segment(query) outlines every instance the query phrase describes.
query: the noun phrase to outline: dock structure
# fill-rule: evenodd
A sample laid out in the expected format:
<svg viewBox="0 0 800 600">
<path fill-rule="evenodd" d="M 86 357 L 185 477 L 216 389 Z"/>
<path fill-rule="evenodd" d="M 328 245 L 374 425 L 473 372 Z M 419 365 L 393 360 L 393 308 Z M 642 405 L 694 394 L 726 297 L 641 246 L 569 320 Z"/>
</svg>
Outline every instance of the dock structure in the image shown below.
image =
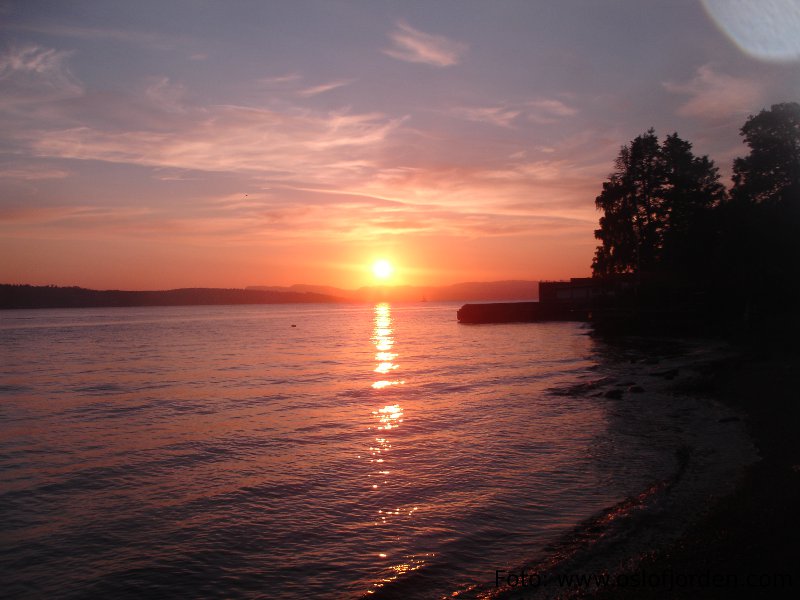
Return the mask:
<svg viewBox="0 0 800 600">
<path fill-rule="evenodd" d="M 457 312 L 458 322 L 475 324 L 486 323 L 510 323 L 517 322 L 562 321 L 570 320 L 585 321 L 590 317 L 588 311 L 579 309 L 533 301 L 534 302 L 518 302 L 496 303 L 464 304 Z"/>
<path fill-rule="evenodd" d="M 584 321 L 590 319 L 590 310 L 593 303 L 602 293 L 597 281 L 590 278 L 573 278 L 568 281 L 539 281 L 539 301 L 464 304 L 457 312 L 458 321 L 462 323 L 501 323 L 567 320 Z"/>
</svg>

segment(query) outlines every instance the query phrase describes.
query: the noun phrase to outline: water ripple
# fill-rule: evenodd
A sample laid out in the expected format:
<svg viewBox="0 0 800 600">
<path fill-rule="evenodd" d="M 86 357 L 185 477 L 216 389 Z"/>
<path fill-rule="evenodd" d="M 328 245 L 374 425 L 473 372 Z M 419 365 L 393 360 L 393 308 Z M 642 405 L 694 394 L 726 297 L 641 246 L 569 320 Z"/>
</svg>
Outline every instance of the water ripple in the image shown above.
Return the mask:
<svg viewBox="0 0 800 600">
<path fill-rule="evenodd" d="M 675 448 L 701 417 L 690 405 L 647 409 L 596 395 L 612 385 L 598 358 L 603 352 L 579 325 L 561 322 L 526 326 L 460 327 L 454 320 L 455 306 L 427 303 L 421 306 L 326 307 L 266 306 L 22 311 L 0 329 L 0 347 L 12 349 L 0 369 L 0 515 L 0 582 L 6 595 L 19 598 L 172 597 L 235 598 L 334 598 L 362 596 L 408 598 L 444 595 L 486 579 L 497 565 L 516 564 L 593 514 L 672 468 Z M 302 331 L 287 331 L 287 323 L 303 323 Z"/>
</svg>

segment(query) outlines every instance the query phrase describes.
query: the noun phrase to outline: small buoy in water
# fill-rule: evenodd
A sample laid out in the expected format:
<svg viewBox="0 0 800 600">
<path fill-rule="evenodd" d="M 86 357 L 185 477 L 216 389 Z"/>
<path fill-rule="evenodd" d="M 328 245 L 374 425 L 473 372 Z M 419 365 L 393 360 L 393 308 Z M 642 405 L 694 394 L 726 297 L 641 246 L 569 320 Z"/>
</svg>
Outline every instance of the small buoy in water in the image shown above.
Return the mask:
<svg viewBox="0 0 800 600">
<path fill-rule="evenodd" d="M 296 324 L 292 324 L 291 327 L 294 327 L 292 328 L 296 327 Z"/>
</svg>

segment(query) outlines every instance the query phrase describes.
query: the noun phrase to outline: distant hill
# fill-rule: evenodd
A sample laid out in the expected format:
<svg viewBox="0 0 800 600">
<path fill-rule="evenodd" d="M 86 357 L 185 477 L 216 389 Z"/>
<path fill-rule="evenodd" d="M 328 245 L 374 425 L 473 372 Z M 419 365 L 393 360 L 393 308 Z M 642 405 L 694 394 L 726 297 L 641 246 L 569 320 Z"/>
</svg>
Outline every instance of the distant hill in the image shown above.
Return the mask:
<svg viewBox="0 0 800 600">
<path fill-rule="evenodd" d="M 440 301 L 491 301 L 536 300 L 538 296 L 538 282 L 514 280 L 510 281 L 461 283 L 447 286 L 374 286 L 348 290 L 329 286 L 295 285 L 287 287 L 253 286 L 243 289 L 201 288 L 186 288 L 157 291 L 95 290 L 78 287 L 67 287 L 0 284 L 0 309 L 94 307 L 175 306 L 186 305 L 284 304 L 291 303 L 333 303 L 389 301 L 401 302 Z"/>
<path fill-rule="evenodd" d="M 146 291 L 94 290 L 76 287 L 37 286 L 0 284 L 0 309 L 43 308 L 165 306 L 194 305 L 278 304 L 295 303 L 335 303 L 348 302 L 345 299 L 313 292 L 290 292 L 258 290 L 203 288 L 188 288 L 160 291 Z"/>
<path fill-rule="evenodd" d="M 437 301 L 491 301 L 534 300 L 538 299 L 538 281 L 510 280 L 491 282 L 472 282 L 443 286 L 372 286 L 351 290 L 327 286 L 303 285 L 295 285 L 287 287 L 269 286 L 250 286 L 246 290 L 266 291 L 288 293 L 314 293 L 338 297 L 359 302 L 381 301 L 418 302 L 422 300 Z"/>
</svg>

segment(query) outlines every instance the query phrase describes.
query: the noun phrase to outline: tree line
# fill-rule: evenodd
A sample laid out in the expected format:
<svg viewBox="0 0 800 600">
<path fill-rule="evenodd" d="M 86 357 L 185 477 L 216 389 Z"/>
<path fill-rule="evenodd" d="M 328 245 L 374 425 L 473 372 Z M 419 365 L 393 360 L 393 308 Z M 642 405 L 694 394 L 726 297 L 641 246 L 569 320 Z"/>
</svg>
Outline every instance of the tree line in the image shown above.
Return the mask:
<svg viewBox="0 0 800 600">
<path fill-rule="evenodd" d="M 592 263 L 592 276 L 606 280 L 625 278 L 636 281 L 637 293 L 650 286 L 650 292 L 676 288 L 699 297 L 724 309 L 747 313 L 775 308 L 794 308 L 797 301 L 800 275 L 800 104 L 793 102 L 774 105 L 748 118 L 739 131 L 750 153 L 734 160 L 732 183 L 729 189 L 720 182 L 719 170 L 708 156 L 695 156 L 690 142 L 673 133 L 661 141 L 652 128 L 622 147 L 595 203 L 602 214 L 595 236 L 599 241 Z"/>
</svg>

